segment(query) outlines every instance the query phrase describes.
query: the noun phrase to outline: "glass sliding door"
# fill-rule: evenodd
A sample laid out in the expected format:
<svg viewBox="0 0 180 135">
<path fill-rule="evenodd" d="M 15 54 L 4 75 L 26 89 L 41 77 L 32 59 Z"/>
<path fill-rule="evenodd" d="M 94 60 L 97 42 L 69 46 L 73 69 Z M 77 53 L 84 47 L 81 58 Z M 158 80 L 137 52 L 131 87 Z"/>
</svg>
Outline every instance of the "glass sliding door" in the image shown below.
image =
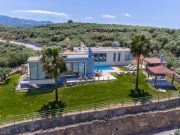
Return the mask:
<svg viewBox="0 0 180 135">
<path fill-rule="evenodd" d="M 79 65 L 79 74 L 81 75 L 85 75 L 85 63 L 84 62 L 80 62 Z"/>
<path fill-rule="evenodd" d="M 33 80 L 37 80 L 38 78 L 38 72 L 37 63 L 29 63 L 30 69 L 30 79 Z"/>
<path fill-rule="evenodd" d="M 85 62 L 68 62 L 66 63 L 67 69 L 67 75 L 74 75 L 78 76 L 81 75 L 85 75 Z"/>
</svg>

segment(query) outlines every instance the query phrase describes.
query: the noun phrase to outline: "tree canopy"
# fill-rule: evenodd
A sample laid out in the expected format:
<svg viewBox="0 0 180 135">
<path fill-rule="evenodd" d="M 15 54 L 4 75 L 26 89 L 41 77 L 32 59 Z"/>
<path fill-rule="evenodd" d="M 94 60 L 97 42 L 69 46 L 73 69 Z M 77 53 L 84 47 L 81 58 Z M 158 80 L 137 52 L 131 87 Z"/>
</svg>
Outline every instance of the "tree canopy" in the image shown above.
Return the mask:
<svg viewBox="0 0 180 135">
<path fill-rule="evenodd" d="M 0 38 L 12 40 L 16 40 L 25 42 L 30 43 L 35 43 L 41 45 L 53 46 L 57 46 L 63 48 L 72 49 L 72 47 L 77 46 L 84 44 L 88 46 L 111 46 L 112 42 L 118 41 L 122 47 L 129 47 L 129 38 L 138 33 L 143 34 L 151 40 L 150 45 L 150 50 L 152 55 L 157 55 L 155 54 L 163 55 L 164 53 L 172 55 L 166 55 L 165 59 L 169 60 L 170 59 L 176 59 L 180 62 L 180 30 L 176 29 L 159 28 L 151 27 L 136 26 L 108 24 L 100 24 L 78 23 L 68 23 L 56 24 L 41 26 L 30 28 L 18 28 L 0 27 Z M 174 65 L 174 61 L 170 68 L 178 68 Z"/>
</svg>

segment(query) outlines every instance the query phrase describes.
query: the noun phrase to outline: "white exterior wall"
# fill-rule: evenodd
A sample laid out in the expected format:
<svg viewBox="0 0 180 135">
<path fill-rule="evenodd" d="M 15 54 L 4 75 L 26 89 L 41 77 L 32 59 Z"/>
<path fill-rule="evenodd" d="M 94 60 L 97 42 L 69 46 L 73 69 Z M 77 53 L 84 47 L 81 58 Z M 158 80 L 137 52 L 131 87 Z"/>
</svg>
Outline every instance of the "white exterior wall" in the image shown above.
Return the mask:
<svg viewBox="0 0 180 135">
<path fill-rule="evenodd" d="M 29 83 L 32 84 L 54 84 L 55 83 L 54 79 L 45 79 L 43 80 L 30 80 Z"/>
<path fill-rule="evenodd" d="M 109 52 L 101 51 L 103 52 L 99 51 L 93 51 L 93 53 L 106 53 L 106 62 L 95 62 L 95 66 L 105 66 L 103 65 L 110 66 L 122 66 L 130 64 L 130 61 L 125 61 L 125 53 L 131 53 L 128 51 L 118 51 L 114 52 L 116 51 L 112 52 L 114 51 Z M 116 59 L 117 60 L 113 61 L 113 56 L 115 52 L 116 54 Z M 118 53 L 121 53 L 120 61 L 118 61 Z"/>
</svg>

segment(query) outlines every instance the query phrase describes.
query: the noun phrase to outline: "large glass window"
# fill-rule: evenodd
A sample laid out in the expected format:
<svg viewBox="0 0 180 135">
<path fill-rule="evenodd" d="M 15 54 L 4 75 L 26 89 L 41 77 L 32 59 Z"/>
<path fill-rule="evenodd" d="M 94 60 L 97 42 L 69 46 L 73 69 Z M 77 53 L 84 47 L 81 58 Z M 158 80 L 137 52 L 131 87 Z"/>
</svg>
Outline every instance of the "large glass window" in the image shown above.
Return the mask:
<svg viewBox="0 0 180 135">
<path fill-rule="evenodd" d="M 66 62 L 67 70 L 67 74 L 70 75 L 84 75 L 85 73 L 85 62 L 68 62 L 67 64 Z"/>
<path fill-rule="evenodd" d="M 121 57 L 121 53 L 118 53 L 118 61 L 120 61 Z"/>
<path fill-rule="evenodd" d="M 30 76 L 31 80 L 37 80 L 38 78 L 38 72 L 37 67 L 37 63 L 29 63 L 30 69 Z"/>
<path fill-rule="evenodd" d="M 132 59 L 132 55 L 129 53 L 125 53 L 125 61 L 130 61 Z"/>
<path fill-rule="evenodd" d="M 72 63 L 66 63 L 67 71 L 72 71 Z"/>
<path fill-rule="evenodd" d="M 113 56 L 113 61 L 116 61 L 116 53 L 114 53 Z"/>
<path fill-rule="evenodd" d="M 45 79 L 45 73 L 43 71 L 42 64 L 38 63 L 37 65 L 38 69 L 38 79 L 40 80 Z"/>
<path fill-rule="evenodd" d="M 29 63 L 30 69 L 30 76 L 31 80 L 41 80 L 45 79 L 45 73 L 43 72 L 42 65 L 39 63 Z"/>
<path fill-rule="evenodd" d="M 94 61 L 97 62 L 105 62 L 106 60 L 106 53 L 95 53 L 94 56 Z"/>
<path fill-rule="evenodd" d="M 80 62 L 79 65 L 79 74 L 84 75 L 85 73 L 85 63 L 84 62 Z"/>
<path fill-rule="evenodd" d="M 74 73 L 78 73 L 79 69 L 78 67 L 78 63 L 73 63 L 73 71 Z"/>
</svg>

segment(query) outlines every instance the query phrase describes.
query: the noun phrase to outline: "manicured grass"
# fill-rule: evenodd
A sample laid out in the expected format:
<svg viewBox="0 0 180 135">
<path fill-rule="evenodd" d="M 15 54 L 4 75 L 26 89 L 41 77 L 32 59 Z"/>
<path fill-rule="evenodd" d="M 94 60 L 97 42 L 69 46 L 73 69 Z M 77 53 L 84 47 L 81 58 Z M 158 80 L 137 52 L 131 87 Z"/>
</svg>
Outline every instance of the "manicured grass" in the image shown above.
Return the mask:
<svg viewBox="0 0 180 135">
<path fill-rule="evenodd" d="M 135 80 L 135 76 L 131 76 L 123 75 L 122 76 L 114 75 L 119 79 L 113 81 L 97 83 L 82 85 L 69 88 L 60 88 L 59 91 L 60 96 L 63 100 L 65 104 L 66 107 L 73 107 L 75 106 L 91 104 L 100 102 L 104 102 L 116 99 L 130 99 L 129 92 L 130 94 L 130 89 L 134 88 Z M 44 104 L 48 104 L 49 101 L 53 101 L 54 99 L 54 92 L 44 92 L 35 90 L 30 92 L 24 93 L 19 93 L 14 91 L 14 89 L 17 83 L 20 76 L 20 75 L 16 74 L 11 77 L 9 81 L 6 85 L 0 86 L 0 116 L 3 117 L 11 115 L 16 115 L 27 114 L 40 110 L 40 109 Z M 167 93 L 159 93 L 146 82 L 144 74 L 140 73 L 140 88 L 142 88 L 150 94 L 150 95 L 155 96 L 158 94 L 163 95 L 167 95 Z"/>
<path fill-rule="evenodd" d="M 118 69 L 125 71 L 130 71 L 128 69 L 122 66 L 121 66 L 117 68 L 120 68 Z"/>
<path fill-rule="evenodd" d="M 53 94 L 51 93 L 39 95 L 30 96 L 26 93 L 19 93 L 14 91 L 14 89 L 17 84 L 18 80 L 20 76 L 21 75 L 16 74 L 11 77 L 8 83 L 2 86 L 0 86 L 0 116 L 2 117 L 12 115 L 26 114 L 29 113 L 36 111 L 40 108 L 41 108 L 42 105 L 47 103 L 48 101 L 53 99 Z"/>
</svg>

